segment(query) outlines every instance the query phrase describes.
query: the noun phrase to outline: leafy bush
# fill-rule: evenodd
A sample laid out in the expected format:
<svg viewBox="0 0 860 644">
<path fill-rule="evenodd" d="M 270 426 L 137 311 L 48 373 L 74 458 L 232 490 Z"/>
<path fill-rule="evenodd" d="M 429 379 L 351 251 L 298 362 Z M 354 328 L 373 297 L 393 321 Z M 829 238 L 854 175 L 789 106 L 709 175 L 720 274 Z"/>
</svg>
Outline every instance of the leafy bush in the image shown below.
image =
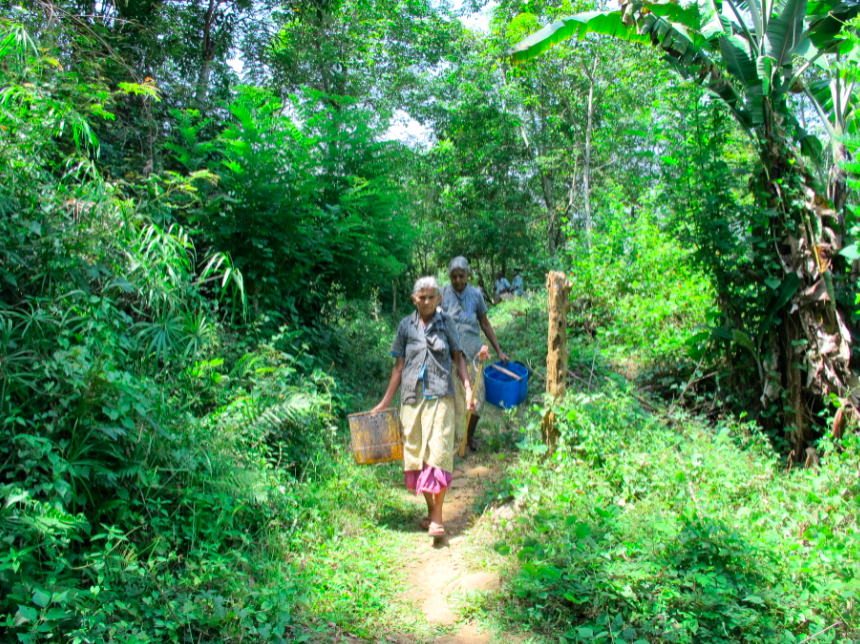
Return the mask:
<svg viewBox="0 0 860 644">
<path fill-rule="evenodd" d="M 109 118 L 113 94 L 100 85 L 90 86 L 46 56 L 20 27 L 2 25 L 4 98 L 0 107 L 0 424 L 0 544 L 0 632 L 8 641 L 157 642 L 286 641 L 314 629 L 315 600 L 306 574 L 333 575 L 322 563 L 292 565 L 299 557 L 314 560 L 306 544 L 331 540 L 355 505 L 368 503 L 366 496 L 329 489 L 314 478 L 319 471 L 339 485 L 330 451 L 341 411 L 334 382 L 307 351 L 301 330 L 286 327 L 257 341 L 252 325 L 240 340 L 226 321 L 244 319 L 242 276 L 227 256 L 214 249 L 199 255 L 191 233 L 176 223 L 183 212 L 198 206 L 196 182 L 213 178 L 204 172 L 183 177 L 171 174 L 112 184 L 98 171 L 98 144 L 87 119 Z M 367 495 L 382 496 L 379 482 L 367 481 Z"/>
<path fill-rule="evenodd" d="M 619 217 L 604 222 L 601 229 L 594 233 L 591 247 L 579 242 L 571 249 L 571 266 L 573 329 L 594 335 L 603 345 L 609 355 L 616 355 L 620 360 L 636 361 L 646 365 L 671 364 L 686 360 L 688 351 L 686 343 L 695 327 L 705 322 L 705 317 L 714 297 L 708 278 L 692 265 L 692 251 L 685 250 L 645 212 L 632 221 Z"/>
<path fill-rule="evenodd" d="M 856 561 L 860 553 L 860 507 L 855 499 L 858 437 L 846 439 L 843 450 L 830 452 L 819 469 L 786 471 L 762 435 L 752 424 L 723 421 L 713 427 L 681 414 L 669 424 L 645 411 L 622 387 L 608 381 L 599 393 L 570 392 L 557 411 L 564 444 L 547 464 L 526 458 L 510 477 L 511 492 L 525 504 L 528 517 L 516 526 L 514 536 L 496 545 L 500 552 L 514 551 L 521 563 L 511 585 L 518 605 L 512 615 L 548 632 L 563 633 L 564 642 L 798 642 L 836 623 L 842 624 L 817 638 L 825 642 L 854 642 L 858 623 Z M 537 422 L 520 445 L 536 452 Z"/>
<path fill-rule="evenodd" d="M 336 97 L 339 108 L 318 109 L 316 93 L 280 101 L 271 91 L 256 87 L 240 87 L 229 108 L 231 118 L 215 141 L 200 141 L 202 123 L 191 114 L 183 115 L 177 138 L 170 146 L 177 164 L 187 173 L 201 172 L 198 168 L 206 165 L 217 182 L 196 182 L 206 197 L 203 202 L 183 210 L 182 219 L 195 228 L 203 245 L 228 253 L 245 276 L 249 298 L 262 311 L 276 310 L 297 315 L 302 322 L 312 321 L 340 287 L 349 286 L 351 298 L 369 295 L 374 286 L 385 285 L 403 272 L 414 233 L 398 203 L 402 193 L 389 168 L 396 166 L 397 142 L 378 141 L 371 114 L 346 97 Z"/>
</svg>

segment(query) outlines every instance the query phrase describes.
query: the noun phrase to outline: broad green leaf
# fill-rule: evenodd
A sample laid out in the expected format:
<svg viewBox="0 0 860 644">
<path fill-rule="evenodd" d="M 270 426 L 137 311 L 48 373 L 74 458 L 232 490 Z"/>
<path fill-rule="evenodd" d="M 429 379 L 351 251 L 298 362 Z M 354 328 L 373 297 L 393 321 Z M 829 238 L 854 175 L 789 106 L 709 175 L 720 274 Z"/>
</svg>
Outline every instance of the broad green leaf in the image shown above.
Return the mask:
<svg viewBox="0 0 860 644">
<path fill-rule="evenodd" d="M 762 82 L 762 94 L 767 95 L 770 93 L 774 66 L 774 59 L 766 55 L 762 56 L 759 56 L 756 62 L 757 73 Z"/>
<path fill-rule="evenodd" d="M 768 306 L 767 311 L 759 327 L 757 335 L 757 344 L 760 345 L 765 334 L 770 326 L 775 315 L 781 309 L 787 304 L 797 291 L 801 282 L 796 273 L 789 273 L 783 280 Z"/>
<path fill-rule="evenodd" d="M 764 280 L 765 284 L 772 289 L 776 290 L 780 286 L 782 282 L 781 280 L 774 278 L 768 278 Z"/>
<path fill-rule="evenodd" d="M 807 5 L 807 0 L 783 0 L 778 7 L 778 15 L 768 22 L 765 38 L 765 55 L 775 59 L 777 67 L 790 64 L 795 47 L 801 42 L 803 31 L 803 21 L 806 15 Z"/>
<path fill-rule="evenodd" d="M 808 134 L 802 134 L 799 139 L 800 148 L 802 153 L 817 162 L 821 159 L 823 151 L 823 145 L 818 137 Z"/>
<path fill-rule="evenodd" d="M 749 87 L 759 82 L 755 63 L 751 55 L 749 43 L 741 36 L 734 35 L 719 37 L 720 50 L 728 72 L 740 81 L 744 87 Z"/>
<path fill-rule="evenodd" d="M 505 54 L 515 64 L 529 60 L 543 53 L 561 41 L 574 37 L 582 38 L 589 33 L 594 33 L 608 35 L 630 41 L 644 43 L 649 43 L 650 39 L 645 35 L 638 34 L 635 27 L 623 25 L 621 12 L 615 11 L 608 12 L 586 12 L 562 19 L 553 23 L 524 39 L 509 49 Z"/>
<path fill-rule="evenodd" d="M 62 608 L 55 607 L 50 609 L 45 613 L 44 618 L 49 621 L 57 621 L 66 619 L 72 615 L 72 613 Z"/>
<path fill-rule="evenodd" d="M 649 2 L 647 1 L 643 3 L 650 12 L 658 16 L 665 18 L 672 23 L 675 28 L 691 29 L 697 32 L 702 32 L 702 22 L 705 16 L 701 9 L 702 5 L 692 4 L 685 4 L 673 2 Z M 709 0 L 702 0 L 710 4 Z M 685 34 L 689 37 L 689 33 Z"/>
<path fill-rule="evenodd" d="M 758 83 L 747 88 L 746 108 L 753 125 L 759 125 L 765 123 L 765 95 L 763 91 L 763 84 Z"/>
<path fill-rule="evenodd" d="M 38 620 L 38 612 L 34 608 L 21 605 L 18 605 L 18 615 L 24 620 L 34 622 Z"/>
<path fill-rule="evenodd" d="M 722 2 L 719 0 L 699 0 L 699 8 L 702 22 L 701 33 L 707 40 L 720 36 L 732 34 L 731 24 L 728 18 L 722 14 Z"/>
<path fill-rule="evenodd" d="M 562 574 L 562 570 L 550 565 L 545 565 L 543 566 L 539 566 L 538 569 L 541 575 L 545 578 L 553 580 L 556 580 L 560 578 Z"/>
<path fill-rule="evenodd" d="M 50 602 L 50 594 L 45 592 L 41 590 L 36 590 L 33 595 L 32 598 L 33 603 L 43 608 L 47 607 Z"/>
<path fill-rule="evenodd" d="M 756 348 L 748 334 L 738 329 L 732 329 L 732 340 L 738 345 L 747 349 L 754 355 L 756 355 Z"/>
</svg>

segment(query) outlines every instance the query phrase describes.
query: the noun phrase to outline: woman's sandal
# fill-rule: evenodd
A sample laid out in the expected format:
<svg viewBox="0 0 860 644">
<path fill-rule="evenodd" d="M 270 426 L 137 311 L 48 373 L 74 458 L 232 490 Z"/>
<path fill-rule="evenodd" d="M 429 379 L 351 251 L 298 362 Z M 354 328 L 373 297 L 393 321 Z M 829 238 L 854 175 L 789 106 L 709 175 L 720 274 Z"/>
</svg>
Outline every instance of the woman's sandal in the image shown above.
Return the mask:
<svg viewBox="0 0 860 644">
<path fill-rule="evenodd" d="M 432 537 L 440 537 L 445 535 L 445 530 L 443 524 L 438 524 L 434 522 L 430 522 L 428 529 L 428 535 Z"/>
</svg>

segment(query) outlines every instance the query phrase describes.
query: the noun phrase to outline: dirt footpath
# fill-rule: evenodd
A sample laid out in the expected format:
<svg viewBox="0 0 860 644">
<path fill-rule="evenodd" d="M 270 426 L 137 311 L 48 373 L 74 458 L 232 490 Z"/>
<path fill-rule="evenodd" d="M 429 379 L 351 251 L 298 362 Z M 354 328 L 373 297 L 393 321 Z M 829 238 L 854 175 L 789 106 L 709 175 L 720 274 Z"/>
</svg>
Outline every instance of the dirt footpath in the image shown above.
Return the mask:
<svg viewBox="0 0 860 644">
<path fill-rule="evenodd" d="M 475 456 L 455 465 L 454 478 L 445 500 L 444 513 L 445 536 L 435 539 L 417 534 L 414 544 L 405 554 L 410 588 L 403 596 L 420 608 L 429 623 L 444 626 L 460 626 L 455 634 L 442 636 L 433 640 L 434 644 L 485 644 L 502 641 L 513 644 L 522 640 L 518 636 L 493 637 L 475 623 L 461 620 L 450 603 L 453 594 L 464 591 L 498 591 L 500 587 L 499 575 L 495 572 L 469 572 L 476 567 L 465 559 L 463 546 L 477 517 L 473 515 L 476 498 L 481 495 L 487 480 L 499 474 L 486 466 L 477 464 Z M 414 644 L 418 641 L 406 633 L 392 633 L 385 637 L 387 641 L 396 644 Z M 415 496 L 415 503 L 424 506 L 423 497 Z"/>
</svg>

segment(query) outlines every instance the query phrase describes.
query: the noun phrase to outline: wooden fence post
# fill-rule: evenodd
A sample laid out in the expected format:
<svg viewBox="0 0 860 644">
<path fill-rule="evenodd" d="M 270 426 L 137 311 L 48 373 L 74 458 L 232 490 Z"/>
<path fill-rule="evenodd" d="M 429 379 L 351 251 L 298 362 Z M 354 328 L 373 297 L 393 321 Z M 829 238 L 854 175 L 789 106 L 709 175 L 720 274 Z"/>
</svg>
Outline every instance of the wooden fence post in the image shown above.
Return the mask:
<svg viewBox="0 0 860 644">
<path fill-rule="evenodd" d="M 567 317 L 571 288 L 565 273 L 553 271 L 547 275 L 548 307 L 549 322 L 548 327 L 548 345 L 546 389 L 548 409 L 542 421 L 542 431 L 543 439 L 551 454 L 557 445 L 559 433 L 555 425 L 555 416 L 552 405 L 563 396 L 566 390 L 568 363 L 567 332 Z"/>
</svg>

